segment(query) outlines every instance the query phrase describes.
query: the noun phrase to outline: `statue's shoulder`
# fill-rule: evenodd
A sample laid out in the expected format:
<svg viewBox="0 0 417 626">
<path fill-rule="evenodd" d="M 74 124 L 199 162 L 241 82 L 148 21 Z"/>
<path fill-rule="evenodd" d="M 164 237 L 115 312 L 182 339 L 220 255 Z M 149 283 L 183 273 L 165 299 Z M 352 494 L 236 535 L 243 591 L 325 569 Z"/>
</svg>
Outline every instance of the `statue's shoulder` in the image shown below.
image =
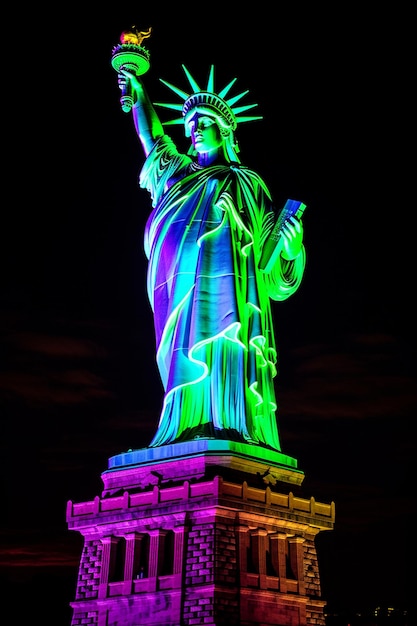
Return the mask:
<svg viewBox="0 0 417 626">
<path fill-rule="evenodd" d="M 262 190 L 270 198 L 270 193 L 268 187 L 263 179 L 259 173 L 247 166 L 239 164 L 238 166 L 234 167 L 232 165 L 231 169 L 237 173 L 237 178 L 243 182 L 252 186 L 254 190 Z"/>
</svg>

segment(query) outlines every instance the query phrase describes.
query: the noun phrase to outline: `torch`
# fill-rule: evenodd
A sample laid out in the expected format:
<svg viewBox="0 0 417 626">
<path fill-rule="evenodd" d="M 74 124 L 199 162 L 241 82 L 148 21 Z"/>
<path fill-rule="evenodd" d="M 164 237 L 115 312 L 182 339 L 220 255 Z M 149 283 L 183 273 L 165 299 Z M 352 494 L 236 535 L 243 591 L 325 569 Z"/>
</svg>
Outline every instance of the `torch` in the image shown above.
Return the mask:
<svg viewBox="0 0 417 626">
<path fill-rule="evenodd" d="M 131 31 L 124 31 L 120 37 L 120 43 L 113 48 L 111 62 L 112 66 L 118 73 L 122 70 L 126 70 L 138 76 L 144 74 L 149 70 L 150 64 L 150 54 L 148 50 L 142 46 L 142 41 L 151 35 L 151 27 L 146 31 L 139 31 L 133 26 Z M 125 85 L 121 86 L 122 92 L 120 101 L 123 112 L 129 112 L 133 105 L 133 98 L 129 80 Z"/>
</svg>

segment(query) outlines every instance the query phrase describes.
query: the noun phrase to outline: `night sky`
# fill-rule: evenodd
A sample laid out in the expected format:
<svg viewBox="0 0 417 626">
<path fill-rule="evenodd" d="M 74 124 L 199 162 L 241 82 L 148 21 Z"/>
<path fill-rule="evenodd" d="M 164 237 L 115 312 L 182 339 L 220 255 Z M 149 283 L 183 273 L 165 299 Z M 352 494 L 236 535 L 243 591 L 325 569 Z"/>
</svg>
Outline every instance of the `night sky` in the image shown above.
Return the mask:
<svg viewBox="0 0 417 626">
<path fill-rule="evenodd" d="M 354 612 L 382 605 L 414 610 L 414 582 L 409 574 L 411 553 L 415 543 L 414 422 L 416 413 L 414 268 L 414 196 L 406 189 L 411 169 L 404 143 L 408 134 L 407 103 L 411 90 L 405 66 L 408 16 L 388 13 L 369 16 L 339 7 L 338 15 L 294 3 L 291 11 L 263 1 L 243 13 L 231 3 L 178 10 L 143 10 L 136 2 L 86 15 L 83 6 L 72 3 L 52 29 L 47 14 L 24 15 L 29 43 L 23 29 L 18 35 L 19 50 L 4 80 L 3 134 L 6 140 L 1 230 L 0 351 L 1 471 L 0 581 L 18 625 L 42 614 L 44 624 L 69 626 L 83 538 L 66 527 L 66 502 L 91 500 L 102 491 L 101 473 L 106 470 L 109 456 L 148 445 L 155 431 L 163 394 L 155 361 L 153 323 L 146 293 L 146 262 L 141 242 L 151 200 L 136 182 L 144 159 L 130 115 L 121 112 L 116 76 L 109 59 L 122 31 L 135 24 L 141 31 L 153 26 L 153 36 L 144 43 L 151 53 L 151 70 L 144 80 L 154 101 L 179 102 L 158 78 L 187 90 L 188 84 L 180 64 L 185 64 L 197 81 L 205 85 L 210 64 L 215 64 L 217 90 L 237 76 L 236 93 L 250 89 L 244 103 L 257 102 L 262 121 L 239 125 L 240 160 L 263 176 L 278 207 L 288 198 L 303 200 L 307 266 L 300 290 L 287 302 L 274 304 L 275 330 L 279 351 L 278 422 L 283 452 L 296 458 L 305 475 L 301 495 L 337 505 L 335 531 L 319 533 L 317 540 L 323 597 L 333 611 Z M 180 125 L 169 131 L 180 147 L 189 149 Z M 161 110 L 162 120 L 172 119 L 172 112 Z"/>
</svg>

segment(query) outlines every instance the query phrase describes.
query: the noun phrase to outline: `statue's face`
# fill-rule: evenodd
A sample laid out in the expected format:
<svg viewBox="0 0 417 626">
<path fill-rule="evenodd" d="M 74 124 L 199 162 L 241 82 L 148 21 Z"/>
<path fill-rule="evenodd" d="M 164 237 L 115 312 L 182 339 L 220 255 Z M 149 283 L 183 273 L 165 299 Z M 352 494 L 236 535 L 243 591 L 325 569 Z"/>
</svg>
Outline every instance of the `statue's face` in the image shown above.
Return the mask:
<svg viewBox="0 0 417 626">
<path fill-rule="evenodd" d="M 210 152 L 219 148 L 223 142 L 220 131 L 214 119 L 215 118 L 197 113 L 189 120 L 188 125 L 193 146 L 198 153 Z"/>
</svg>

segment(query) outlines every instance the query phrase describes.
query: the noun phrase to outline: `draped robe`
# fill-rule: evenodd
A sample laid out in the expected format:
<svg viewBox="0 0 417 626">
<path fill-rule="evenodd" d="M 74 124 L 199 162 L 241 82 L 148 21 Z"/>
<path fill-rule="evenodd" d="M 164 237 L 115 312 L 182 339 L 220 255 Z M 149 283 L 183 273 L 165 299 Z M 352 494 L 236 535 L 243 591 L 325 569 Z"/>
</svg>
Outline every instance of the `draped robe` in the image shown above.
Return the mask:
<svg viewBox="0 0 417 626">
<path fill-rule="evenodd" d="M 147 290 L 154 317 L 157 362 L 165 394 L 158 428 L 150 447 L 199 438 L 218 438 L 257 444 L 280 451 L 274 382 L 277 371 L 277 354 L 273 330 L 270 299 L 284 300 L 296 291 L 301 281 L 305 265 L 304 246 L 295 261 L 286 261 L 280 256 L 269 273 L 261 272 L 257 266 L 265 239 L 271 230 L 276 216 L 270 194 L 263 180 L 249 168 L 237 164 L 217 165 L 200 168 L 186 155 L 180 154 L 169 136 L 162 136 L 148 156 L 140 173 L 140 185 L 150 192 L 153 208 L 145 227 L 145 252 L 148 259 Z"/>
</svg>

